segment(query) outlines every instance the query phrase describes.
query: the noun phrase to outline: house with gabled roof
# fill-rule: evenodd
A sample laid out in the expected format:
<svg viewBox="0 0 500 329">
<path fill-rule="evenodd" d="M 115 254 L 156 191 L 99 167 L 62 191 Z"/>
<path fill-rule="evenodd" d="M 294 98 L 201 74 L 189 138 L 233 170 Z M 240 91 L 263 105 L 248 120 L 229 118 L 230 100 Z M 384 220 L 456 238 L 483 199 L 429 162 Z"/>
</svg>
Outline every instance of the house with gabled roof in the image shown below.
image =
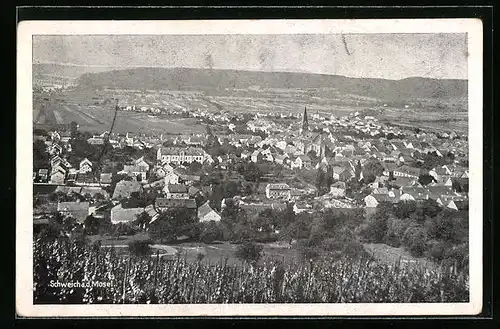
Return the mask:
<svg viewBox="0 0 500 329">
<path fill-rule="evenodd" d="M 56 143 L 53 143 L 52 145 L 48 147 L 48 153 L 52 156 L 59 155 L 61 154 L 63 150 L 62 146 Z"/>
<path fill-rule="evenodd" d="M 285 183 L 280 183 L 276 184 L 267 184 L 265 189 L 266 193 L 266 197 L 269 199 L 289 199 L 290 197 L 290 193 L 291 189 L 289 185 Z"/>
<path fill-rule="evenodd" d="M 141 168 L 146 172 L 150 170 L 150 165 L 145 161 L 144 156 L 141 157 L 133 161 L 132 165 L 136 167 Z"/>
<path fill-rule="evenodd" d="M 82 160 L 79 165 L 79 173 L 84 174 L 92 172 L 92 162 L 87 158 L 86 158 Z"/>
<path fill-rule="evenodd" d="M 300 155 L 295 158 L 295 159 L 291 164 L 291 168 L 294 169 L 294 168 L 305 169 L 310 169 L 312 165 L 312 162 L 309 156 L 305 155 Z"/>
<path fill-rule="evenodd" d="M 413 186 L 409 187 L 402 187 L 401 190 L 402 194 L 399 200 L 403 200 L 408 201 L 408 200 L 417 201 L 425 200 L 429 198 L 429 194 L 427 189 L 422 187 L 418 187 Z"/>
<path fill-rule="evenodd" d="M 391 196 L 388 194 L 370 194 L 364 198 L 366 208 L 372 208 L 376 207 L 382 202 L 389 202 L 394 204 L 395 203 L 399 202 L 399 195 Z"/>
<path fill-rule="evenodd" d="M 218 222 L 222 219 L 219 213 L 210 207 L 209 202 L 209 200 L 202 205 L 198 208 L 198 218 L 200 222 L 206 222 L 213 221 Z"/>
<path fill-rule="evenodd" d="M 186 185 L 180 184 L 166 184 L 164 188 L 163 187 L 163 191 L 168 199 L 189 199 L 188 187 Z"/>
<path fill-rule="evenodd" d="M 124 165 L 124 169 L 117 173 L 120 174 L 124 174 L 130 177 L 137 178 L 143 182 L 146 182 L 147 170 L 143 167 L 132 164 L 133 165 Z"/>
<path fill-rule="evenodd" d="M 130 198 L 131 193 L 136 192 L 140 192 L 142 191 L 142 187 L 140 183 L 135 180 L 127 181 L 128 180 L 123 180 L 117 183 L 112 197 L 113 199 Z"/>
<path fill-rule="evenodd" d="M 62 167 L 60 166 L 57 167 L 52 169 L 50 176 L 50 183 L 52 184 L 63 185 L 65 180 L 67 171 Z"/>
<path fill-rule="evenodd" d="M 173 208 L 183 208 L 187 209 L 194 210 L 197 208 L 195 199 L 186 199 L 164 198 L 156 198 L 155 202 L 155 206 L 158 210 L 162 211 Z"/>
<path fill-rule="evenodd" d="M 112 180 L 112 173 L 101 173 L 100 176 L 100 184 L 103 186 L 109 186 L 111 184 Z"/>
<path fill-rule="evenodd" d="M 394 178 L 395 177 L 405 177 L 414 178 L 418 179 L 421 173 L 421 169 L 419 168 L 412 167 L 405 165 L 403 165 L 393 171 Z"/>
<path fill-rule="evenodd" d="M 328 193 L 334 197 L 344 197 L 346 192 L 346 186 L 345 182 L 341 181 L 340 181 L 333 183 L 330 187 L 330 192 Z"/>
</svg>

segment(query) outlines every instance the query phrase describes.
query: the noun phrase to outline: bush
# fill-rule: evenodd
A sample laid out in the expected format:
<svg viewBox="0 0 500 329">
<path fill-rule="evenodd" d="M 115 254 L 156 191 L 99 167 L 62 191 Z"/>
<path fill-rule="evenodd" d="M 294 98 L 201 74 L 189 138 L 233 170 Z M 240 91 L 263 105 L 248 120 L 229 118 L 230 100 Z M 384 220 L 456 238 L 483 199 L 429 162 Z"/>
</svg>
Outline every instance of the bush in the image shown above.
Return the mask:
<svg viewBox="0 0 500 329">
<path fill-rule="evenodd" d="M 309 247 L 302 247 L 304 248 L 300 248 L 299 251 L 300 259 L 305 262 L 306 261 L 311 261 L 319 257 L 321 255 L 320 254 L 315 248 Z"/>
<path fill-rule="evenodd" d="M 400 247 L 404 234 L 409 225 L 409 221 L 395 218 L 390 218 L 388 221 L 387 231 L 384 240 L 385 243 L 393 247 Z"/>
<path fill-rule="evenodd" d="M 128 235 L 133 235 L 136 233 L 136 229 L 135 229 L 130 225 L 123 223 L 117 223 L 119 224 L 115 224 L 113 228 L 113 235 L 116 236 L 125 235 L 130 236 Z"/>
<path fill-rule="evenodd" d="M 417 208 L 416 203 L 415 201 L 403 201 L 405 202 L 400 202 L 394 207 L 393 212 L 395 216 L 400 219 L 404 219 L 408 218 L 415 212 Z"/>
<path fill-rule="evenodd" d="M 455 218 L 453 218 L 454 215 L 451 211 L 443 210 L 434 218 L 428 221 L 427 226 L 429 233 L 429 235 L 436 239 L 451 242 L 455 242 L 459 240 L 458 234 L 460 230 L 459 224 Z"/>
<path fill-rule="evenodd" d="M 223 232 L 218 223 L 211 221 L 212 222 L 205 223 L 201 223 L 200 228 L 201 230 L 199 238 L 201 242 L 206 243 L 211 243 L 217 240 L 222 240 L 223 238 Z"/>
<path fill-rule="evenodd" d="M 431 246 L 428 252 L 428 257 L 429 257 L 437 261 L 441 261 L 444 258 L 447 247 L 445 243 L 443 242 L 437 242 Z"/>
<path fill-rule="evenodd" d="M 262 253 L 263 247 L 254 243 L 250 242 L 247 242 L 243 244 L 239 246 L 238 246 L 235 252 L 235 256 L 239 259 L 248 263 L 252 264 L 256 264 L 261 257 L 262 257 Z"/>
<path fill-rule="evenodd" d="M 130 254 L 140 257 L 148 256 L 151 254 L 150 241 L 142 240 L 134 240 L 136 241 L 131 241 L 128 246 L 128 247 Z"/>
<path fill-rule="evenodd" d="M 364 248 L 362 244 L 356 241 L 351 241 L 350 243 L 346 244 L 344 248 L 343 249 L 343 255 L 344 255 L 349 258 L 354 259 L 368 258 L 372 256 L 364 249 Z"/>
<path fill-rule="evenodd" d="M 345 243 L 342 242 L 332 238 L 327 238 L 329 239 L 326 239 L 321 242 L 321 246 L 324 250 L 329 251 L 340 251 L 344 249 Z"/>
<path fill-rule="evenodd" d="M 404 234 L 402 242 L 403 244 L 412 255 L 416 257 L 419 257 L 423 255 L 427 247 L 426 243 L 428 239 L 426 230 L 420 225 L 414 224 L 407 228 Z"/>
<path fill-rule="evenodd" d="M 363 238 L 369 242 L 376 243 L 380 243 L 384 242 L 388 226 L 388 219 L 382 216 L 375 215 L 371 220 L 361 231 L 360 233 Z"/>
<path fill-rule="evenodd" d="M 464 244 L 450 248 L 446 248 L 444 254 L 444 261 L 451 264 L 456 265 L 458 270 L 468 269 L 469 265 L 469 250 L 467 244 Z"/>
</svg>

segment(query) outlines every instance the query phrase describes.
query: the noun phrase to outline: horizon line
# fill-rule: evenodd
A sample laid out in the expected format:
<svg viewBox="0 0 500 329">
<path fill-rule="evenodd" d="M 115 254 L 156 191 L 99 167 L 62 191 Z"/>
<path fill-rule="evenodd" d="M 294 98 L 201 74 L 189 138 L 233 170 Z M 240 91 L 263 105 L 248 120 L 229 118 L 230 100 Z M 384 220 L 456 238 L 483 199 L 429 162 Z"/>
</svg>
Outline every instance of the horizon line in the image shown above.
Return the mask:
<svg viewBox="0 0 500 329">
<path fill-rule="evenodd" d="M 32 65 L 54 65 L 74 67 L 105 68 L 112 69 L 104 72 L 107 72 L 115 70 L 122 70 L 144 68 L 154 68 L 177 69 L 188 69 L 211 70 L 240 71 L 274 73 L 292 73 L 305 74 L 320 75 L 337 76 L 356 79 L 374 79 L 398 81 L 413 78 L 420 78 L 434 80 L 457 80 L 468 81 L 468 78 L 454 78 L 446 77 L 442 78 L 419 76 L 409 76 L 397 79 L 392 79 L 380 77 L 368 77 L 350 76 L 339 74 L 314 72 L 302 70 L 276 69 L 272 71 L 268 70 L 249 68 L 242 68 L 238 69 L 232 68 L 214 68 L 192 67 L 164 66 L 132 65 L 125 66 L 123 65 L 110 65 L 88 64 L 65 63 L 50 61 L 41 61 L 39 62 L 33 62 Z M 90 73 L 99 73 L 97 72 L 87 72 Z"/>
</svg>

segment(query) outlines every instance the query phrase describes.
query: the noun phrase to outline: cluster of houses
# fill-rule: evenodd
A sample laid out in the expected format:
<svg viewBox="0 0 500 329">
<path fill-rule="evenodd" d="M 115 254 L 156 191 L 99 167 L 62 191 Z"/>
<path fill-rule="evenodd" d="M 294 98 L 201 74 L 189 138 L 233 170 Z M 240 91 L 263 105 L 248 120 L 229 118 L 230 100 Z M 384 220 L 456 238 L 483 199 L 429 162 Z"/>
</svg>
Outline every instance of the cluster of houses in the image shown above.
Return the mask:
<svg viewBox="0 0 500 329">
<path fill-rule="evenodd" d="M 291 170 L 321 170 L 330 175 L 333 181 L 326 196 L 316 197 L 307 189 L 294 188 L 283 182 L 267 183 L 263 192 L 267 202 L 254 202 L 242 199 L 237 200 L 241 207 L 252 209 L 271 207 L 282 208 L 285 202 L 294 202 L 294 212 L 312 212 L 312 202 L 320 202 L 335 207 L 352 207 L 352 202 L 346 196 L 347 183 L 353 180 L 363 180 L 363 166 L 370 162 L 378 162 L 384 170 L 369 186 L 373 192 L 364 198 L 366 208 L 374 208 L 381 202 L 419 201 L 431 199 L 448 208 L 460 209 L 462 204 L 467 202 L 467 192 L 455 190 L 454 184 L 466 185 L 468 181 L 468 169 L 459 165 L 461 159 L 467 159 L 467 143 L 460 139 L 449 135 L 445 137 L 423 132 L 415 133 L 379 124 L 375 118 L 367 116 L 361 118 L 358 113 L 338 119 L 333 117 L 327 119 L 316 114 L 310 127 L 305 109 L 300 128 L 286 128 L 261 116 L 257 116 L 246 124 L 251 132 L 262 131 L 270 135 L 265 138 L 256 135 L 234 134 L 216 136 L 220 144 L 229 144 L 239 149 L 238 155 L 230 154 L 213 158 L 204 150 L 209 136 L 199 135 L 176 136 L 169 139 L 173 146 L 163 146 L 166 138 L 128 133 L 123 135 L 104 133 L 92 136 L 87 142 L 96 145 L 108 143 L 115 148 L 128 146 L 140 149 L 157 147 L 156 164 L 150 164 L 142 157 L 124 165 L 118 173 L 129 178 L 117 182 L 110 199 L 100 205 L 87 202 L 59 202 L 57 210 L 63 213 L 70 214 L 82 222 L 89 213 L 98 217 L 108 210 L 113 224 L 133 221 L 142 212 L 148 213 L 154 222 L 163 210 L 177 208 L 193 210 L 200 221 L 219 221 L 222 216 L 207 203 L 197 206 L 196 195 L 208 196 L 211 187 L 200 186 L 201 176 L 194 175 L 185 169 L 184 165 L 196 162 L 200 164 L 216 164 L 223 170 L 231 162 L 275 163 Z M 32 174 L 34 181 L 61 186 L 77 186 L 88 189 L 101 189 L 111 184 L 113 176 L 109 173 L 98 172 L 91 161 L 85 158 L 77 164 L 70 164 L 63 155 L 71 150 L 71 133 L 53 131 L 45 142 L 50 159 L 50 167 L 40 169 Z M 159 193 L 155 201 L 145 207 L 129 208 L 121 201 L 131 198 L 134 194 L 153 189 Z M 440 166 L 424 171 L 414 163 L 424 162 L 425 156 L 430 153 L 437 157 L 445 157 L 451 154 L 455 160 L 453 164 Z M 423 173 L 430 175 L 434 181 L 424 186 L 418 182 Z M 400 139 L 380 137 L 380 133 L 406 136 Z M 364 137 L 344 135 L 344 132 L 364 132 Z"/>
</svg>

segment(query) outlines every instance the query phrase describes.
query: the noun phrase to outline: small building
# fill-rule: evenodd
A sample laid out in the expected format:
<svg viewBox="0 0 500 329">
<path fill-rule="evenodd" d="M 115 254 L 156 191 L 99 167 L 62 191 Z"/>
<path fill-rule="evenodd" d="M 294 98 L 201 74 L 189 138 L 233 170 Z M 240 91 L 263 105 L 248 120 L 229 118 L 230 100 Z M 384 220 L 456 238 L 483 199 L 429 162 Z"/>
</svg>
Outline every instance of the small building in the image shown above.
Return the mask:
<svg viewBox="0 0 500 329">
<path fill-rule="evenodd" d="M 208 201 L 201 205 L 198 209 L 198 218 L 200 222 L 204 222 L 215 221 L 217 222 L 221 220 L 221 216 L 214 210 L 210 207 L 209 203 Z"/>
<path fill-rule="evenodd" d="M 173 171 L 172 172 L 168 172 L 163 176 L 165 184 L 165 185 L 170 184 L 179 184 L 179 175 Z"/>
<path fill-rule="evenodd" d="M 300 155 L 292 162 L 291 166 L 292 170 L 293 168 L 306 169 L 310 169 L 312 166 L 312 162 L 309 156 L 305 155 Z"/>
<path fill-rule="evenodd" d="M 183 208 L 187 209 L 194 210 L 197 208 L 196 201 L 193 199 L 178 199 L 160 198 L 156 198 L 155 203 L 155 207 L 160 211 L 169 209 L 174 208 Z"/>
<path fill-rule="evenodd" d="M 52 184 L 63 185 L 65 180 L 66 174 L 65 170 L 63 168 L 59 167 L 58 167 L 50 173 L 50 183 Z"/>
<path fill-rule="evenodd" d="M 40 182 L 47 182 L 48 178 L 49 170 L 45 168 L 43 168 L 38 170 L 38 178 Z"/>
<path fill-rule="evenodd" d="M 395 196 L 394 197 L 388 194 L 373 194 L 369 195 L 364 198 L 366 208 L 372 208 L 377 207 L 378 204 L 382 202 L 388 202 L 395 203 L 399 202 L 399 197 Z"/>
<path fill-rule="evenodd" d="M 335 183 L 330 186 L 330 195 L 332 195 L 334 197 L 345 197 L 346 191 L 346 186 L 345 182 L 340 181 Z"/>
<path fill-rule="evenodd" d="M 167 199 L 189 199 L 189 195 L 187 186 L 180 184 L 166 184 L 163 190 L 166 195 Z"/>
<path fill-rule="evenodd" d="M 291 189 L 289 185 L 284 183 L 279 183 L 281 184 L 267 184 L 266 189 L 266 197 L 269 199 L 289 199 L 290 197 L 290 193 Z"/>
<path fill-rule="evenodd" d="M 124 165 L 124 169 L 121 171 L 117 173 L 120 174 L 125 174 L 130 177 L 136 178 L 144 182 L 146 181 L 147 170 L 144 169 L 144 167 L 133 165 Z"/>
<path fill-rule="evenodd" d="M 150 170 L 150 166 L 144 159 L 144 157 L 142 157 L 138 158 L 140 159 L 134 160 L 133 165 L 136 167 L 140 168 L 144 171 L 146 172 Z"/>
<path fill-rule="evenodd" d="M 308 204 L 304 202 L 295 202 L 293 208 L 293 210 L 295 214 L 299 214 L 304 212 L 311 213 L 312 211 L 312 205 Z"/>
<path fill-rule="evenodd" d="M 100 176 L 100 184 L 103 186 L 109 186 L 111 184 L 112 180 L 112 173 L 101 173 Z"/>
<path fill-rule="evenodd" d="M 79 165 L 79 173 L 84 174 L 92 172 L 92 162 L 86 158 L 82 160 Z"/>
<path fill-rule="evenodd" d="M 409 167 L 411 166 L 409 166 L 404 165 L 394 170 L 393 173 L 394 177 L 405 177 L 414 178 L 418 179 L 420 175 L 421 171 L 419 168 Z"/>
</svg>

